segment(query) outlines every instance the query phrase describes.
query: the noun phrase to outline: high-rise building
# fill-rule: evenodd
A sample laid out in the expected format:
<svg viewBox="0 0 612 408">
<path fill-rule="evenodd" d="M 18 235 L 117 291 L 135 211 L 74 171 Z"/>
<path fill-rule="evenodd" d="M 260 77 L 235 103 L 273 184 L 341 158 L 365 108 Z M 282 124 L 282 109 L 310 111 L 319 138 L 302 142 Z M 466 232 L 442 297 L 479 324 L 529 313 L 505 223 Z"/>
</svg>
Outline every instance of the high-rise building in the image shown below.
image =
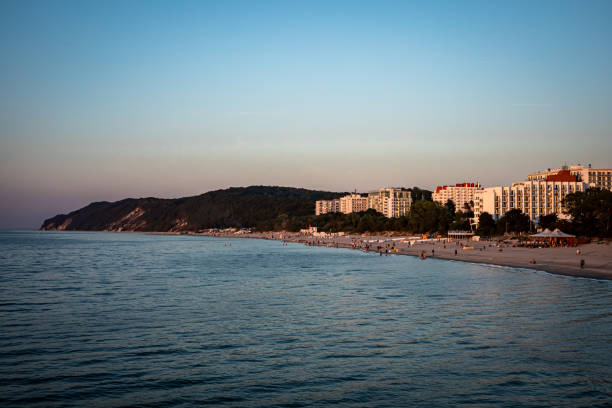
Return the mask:
<svg viewBox="0 0 612 408">
<path fill-rule="evenodd" d="M 566 173 L 566 175 L 568 171 L 571 176 L 576 176 L 578 181 L 586 182 L 590 186 L 611 190 L 612 190 L 612 168 L 592 168 L 591 165 L 585 166 L 579 164 L 577 165 L 565 166 L 555 169 L 547 169 L 547 170 L 534 173 L 528 175 L 528 180 L 544 180 L 548 177 Z"/>
<path fill-rule="evenodd" d="M 585 190 L 590 186 L 582 181 L 577 181 L 577 177 L 566 174 L 553 174 L 542 180 L 532 180 L 514 183 L 510 186 L 500 186 L 485 188 L 475 192 L 474 201 L 474 214 L 477 221 L 483 212 L 491 214 L 496 221 L 508 211 L 514 209 L 519 209 L 533 220 L 545 215 L 556 213 L 559 218 L 567 218 L 563 213 L 562 201 L 568 194 Z"/>
<path fill-rule="evenodd" d="M 472 205 L 475 192 L 481 189 L 480 183 L 460 183 L 453 186 L 438 186 L 432 196 L 433 201 L 437 202 L 443 205 L 449 200 L 453 202 L 457 211 L 463 210 L 466 204 Z"/>
<path fill-rule="evenodd" d="M 340 198 L 340 212 L 344 213 L 348 213 L 366 211 L 368 208 L 368 202 L 367 197 L 364 197 L 359 194 L 351 194 Z"/>
<path fill-rule="evenodd" d="M 400 217 L 408 214 L 412 203 L 411 194 L 410 190 L 403 188 L 392 187 L 390 188 L 383 188 L 369 193 L 367 199 L 368 207 L 374 209 L 389 218 Z"/>
<path fill-rule="evenodd" d="M 346 214 L 356 212 L 361 212 L 370 209 L 374 209 L 389 218 L 402 216 L 408 214 L 412 203 L 411 194 L 410 190 L 403 188 L 384 188 L 371 192 L 366 197 L 355 193 L 344 196 L 336 200 L 324 200 L 316 201 L 315 210 L 315 214 L 318 215 L 333 212 L 341 212 Z"/>
<path fill-rule="evenodd" d="M 332 200 L 319 200 L 315 202 L 315 214 L 318 215 L 336 212 L 340 212 L 340 199 L 334 199 Z"/>
</svg>

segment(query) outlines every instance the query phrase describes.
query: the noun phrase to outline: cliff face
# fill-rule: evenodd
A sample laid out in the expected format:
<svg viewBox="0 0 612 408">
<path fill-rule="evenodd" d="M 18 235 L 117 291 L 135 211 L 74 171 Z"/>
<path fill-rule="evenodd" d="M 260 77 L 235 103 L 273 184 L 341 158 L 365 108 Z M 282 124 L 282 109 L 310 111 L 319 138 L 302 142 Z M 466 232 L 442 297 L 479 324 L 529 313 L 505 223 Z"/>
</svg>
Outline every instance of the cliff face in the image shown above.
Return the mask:
<svg viewBox="0 0 612 408">
<path fill-rule="evenodd" d="M 314 215 L 314 204 L 315 200 L 338 198 L 344 194 L 338 193 L 283 187 L 252 186 L 248 187 L 213 191 L 197 196 L 174 199 L 143 198 L 137 199 L 126 199 L 115 202 L 97 202 L 70 213 L 57 215 L 44 221 L 40 229 L 45 230 L 119 231 L 151 231 L 168 232 L 197 231 L 201 229 L 228 227 L 252 227 L 260 229 L 270 229 L 275 219 L 282 215 L 293 216 Z"/>
</svg>

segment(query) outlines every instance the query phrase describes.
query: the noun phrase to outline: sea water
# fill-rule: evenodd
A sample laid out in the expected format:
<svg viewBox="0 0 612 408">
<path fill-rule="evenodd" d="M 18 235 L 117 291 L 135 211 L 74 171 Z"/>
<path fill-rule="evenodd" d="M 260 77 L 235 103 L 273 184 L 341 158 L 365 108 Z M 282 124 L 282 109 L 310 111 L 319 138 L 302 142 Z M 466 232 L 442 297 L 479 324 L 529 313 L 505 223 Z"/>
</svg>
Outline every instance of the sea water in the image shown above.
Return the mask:
<svg viewBox="0 0 612 408">
<path fill-rule="evenodd" d="M 199 405 L 261 407 L 344 406 L 351 407 L 392 406 L 610 406 L 612 402 L 612 281 L 564 277 L 536 271 L 403 256 L 385 256 L 353 250 L 316 247 L 262 240 L 114 233 L 45 232 L 0 232 L 0 406 L 186 406 Z"/>
</svg>

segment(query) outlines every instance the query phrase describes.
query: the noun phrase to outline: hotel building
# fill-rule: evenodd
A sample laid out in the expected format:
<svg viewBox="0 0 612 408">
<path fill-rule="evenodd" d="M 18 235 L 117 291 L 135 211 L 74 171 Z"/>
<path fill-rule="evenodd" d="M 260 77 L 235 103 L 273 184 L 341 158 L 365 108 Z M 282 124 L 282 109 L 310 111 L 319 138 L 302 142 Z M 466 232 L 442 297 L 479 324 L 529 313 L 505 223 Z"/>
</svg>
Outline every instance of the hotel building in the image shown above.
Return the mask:
<svg viewBox="0 0 612 408">
<path fill-rule="evenodd" d="M 528 180 L 544 180 L 549 176 L 556 175 L 563 171 L 568 171 L 571 175 L 576 176 L 578 181 L 582 181 L 594 187 L 598 187 L 604 189 L 612 190 L 612 169 L 608 168 L 592 168 L 590 164 L 586 167 L 578 164 L 579 165 L 563 166 L 562 168 L 554 169 L 550 169 L 528 175 Z"/>
<path fill-rule="evenodd" d="M 392 187 L 393 188 L 383 188 L 369 193 L 367 199 L 367 207 L 374 209 L 389 218 L 401 217 L 408 214 L 412 203 L 411 193 L 409 189 Z"/>
<path fill-rule="evenodd" d="M 336 212 L 340 212 L 340 199 L 335 199 L 333 200 L 319 200 L 315 202 L 315 214 L 318 215 Z"/>
<path fill-rule="evenodd" d="M 497 220 L 510 210 L 519 209 L 533 220 L 545 215 L 556 213 L 559 218 L 567 218 L 563 213 L 562 201 L 566 195 L 576 192 L 581 192 L 587 189 L 590 185 L 577 180 L 577 176 L 571 175 L 569 170 L 561 170 L 555 174 L 550 174 L 544 179 L 535 179 L 514 183 L 510 186 L 501 186 L 486 188 L 476 191 L 474 199 L 474 210 L 476 221 L 484 211 L 490 214 Z"/>
<path fill-rule="evenodd" d="M 453 202 L 457 211 L 463 210 L 466 203 L 469 204 L 474 201 L 474 196 L 475 192 L 481 189 L 480 183 L 461 183 L 453 186 L 438 186 L 432 196 L 433 201 L 437 202 L 443 205 L 445 205 L 449 199 Z"/>
<path fill-rule="evenodd" d="M 368 208 L 368 197 L 365 197 L 358 194 L 349 194 L 338 199 L 330 200 L 320 200 L 315 202 L 315 215 L 318 215 L 335 212 L 341 212 L 346 214 L 356 212 L 366 211 Z"/>
<path fill-rule="evenodd" d="M 356 212 L 366 211 L 369 209 L 374 209 L 389 218 L 404 216 L 409 212 L 412 202 L 410 190 L 402 188 L 384 188 L 371 192 L 366 197 L 359 194 L 350 194 L 339 199 L 335 200 L 324 200 L 316 201 L 315 210 L 315 214 L 318 215 L 333 212 L 341 212 L 346 214 Z"/>
<path fill-rule="evenodd" d="M 367 197 L 364 197 L 359 194 L 351 194 L 340 198 L 340 212 L 347 214 L 348 213 L 366 211 L 368 208 L 368 201 Z"/>
</svg>

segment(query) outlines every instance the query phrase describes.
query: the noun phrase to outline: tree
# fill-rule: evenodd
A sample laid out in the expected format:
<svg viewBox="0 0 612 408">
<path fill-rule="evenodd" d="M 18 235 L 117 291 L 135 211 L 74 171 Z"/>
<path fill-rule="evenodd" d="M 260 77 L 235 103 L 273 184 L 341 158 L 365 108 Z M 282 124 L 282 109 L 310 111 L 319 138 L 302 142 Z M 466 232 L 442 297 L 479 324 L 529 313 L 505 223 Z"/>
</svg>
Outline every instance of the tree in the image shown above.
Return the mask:
<svg viewBox="0 0 612 408">
<path fill-rule="evenodd" d="M 554 213 L 547 215 L 543 215 L 539 217 L 538 224 L 540 228 L 544 229 L 548 228 L 549 229 L 554 229 L 557 222 L 558 222 L 558 218 L 556 213 Z"/>
<path fill-rule="evenodd" d="M 487 212 L 483 212 L 479 217 L 479 221 L 478 228 L 476 232 L 478 235 L 485 236 L 491 236 L 495 235 L 496 227 L 496 223 L 491 214 Z"/>
<path fill-rule="evenodd" d="M 430 201 L 419 200 L 413 204 L 409 214 L 409 228 L 412 232 L 419 233 L 437 232 L 440 225 L 440 220 L 444 211 L 444 213 L 448 210 L 438 203 Z"/>
<path fill-rule="evenodd" d="M 511 232 L 518 233 L 528 231 L 530 228 L 531 223 L 529 217 L 520 210 L 518 209 L 514 209 L 507 212 L 500 218 L 496 224 L 496 229 L 497 233 L 501 235 L 506 232 Z"/>
<path fill-rule="evenodd" d="M 590 188 L 585 191 L 573 193 L 566 196 L 563 201 L 564 213 L 571 217 L 575 232 L 581 235 L 590 236 L 612 236 L 612 191 L 597 188 Z"/>
<path fill-rule="evenodd" d="M 449 230 L 449 226 L 454 215 L 454 213 L 449 213 L 447 206 L 438 206 L 438 229 L 437 227 L 438 232 L 445 233 Z"/>
<path fill-rule="evenodd" d="M 451 219 L 454 217 L 456 211 L 456 207 L 453 201 L 449 199 L 448 199 L 444 206 L 446 207 L 449 215 L 450 215 Z"/>
<path fill-rule="evenodd" d="M 411 197 L 413 202 L 414 202 L 422 200 L 428 201 L 432 201 L 432 191 L 421 189 L 420 188 L 416 186 L 408 190 L 412 191 L 411 192 Z"/>
<path fill-rule="evenodd" d="M 466 215 L 466 217 L 471 218 L 475 217 L 474 216 L 473 208 L 474 204 L 473 201 L 468 202 L 464 203 L 464 207 L 463 210 Z"/>
<path fill-rule="evenodd" d="M 470 226 L 469 219 L 468 220 L 467 214 L 460 210 L 455 213 L 454 221 L 451 223 L 450 228 L 452 230 L 459 230 L 468 231 L 470 230 Z"/>
</svg>

